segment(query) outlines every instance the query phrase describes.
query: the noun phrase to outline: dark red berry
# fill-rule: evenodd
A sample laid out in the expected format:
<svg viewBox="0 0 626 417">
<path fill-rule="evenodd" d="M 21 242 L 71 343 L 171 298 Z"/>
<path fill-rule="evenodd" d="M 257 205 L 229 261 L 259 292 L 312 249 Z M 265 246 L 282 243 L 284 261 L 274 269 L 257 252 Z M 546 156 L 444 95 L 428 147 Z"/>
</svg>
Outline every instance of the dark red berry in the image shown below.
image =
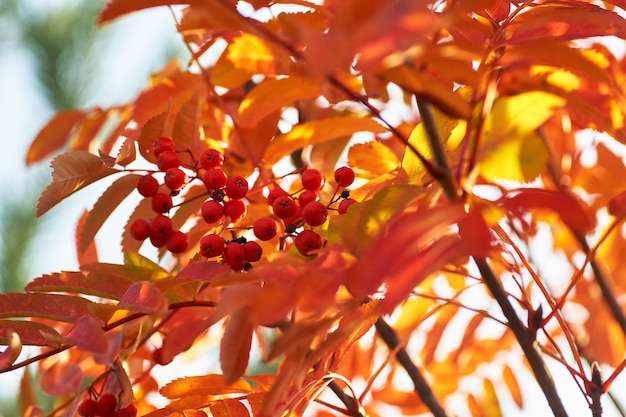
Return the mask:
<svg viewBox="0 0 626 417">
<path fill-rule="evenodd" d="M 246 253 L 243 245 L 237 242 L 231 242 L 226 245 L 223 256 L 226 263 L 234 269 L 241 269 L 246 261 Z"/>
<path fill-rule="evenodd" d="M 159 188 L 159 183 L 150 173 L 139 178 L 136 187 L 138 191 L 142 196 L 147 197 L 152 197 L 158 192 Z"/>
<path fill-rule="evenodd" d="M 165 181 L 164 179 L 165 184 L 170 190 L 174 191 L 178 190 L 185 184 L 186 178 L 186 174 L 179 168 L 168 168 L 165 175 Z"/>
<path fill-rule="evenodd" d="M 284 195 L 275 199 L 274 203 L 272 205 L 273 210 L 275 214 L 278 218 L 285 219 L 290 217 L 297 213 L 297 206 L 294 200 L 290 196 Z"/>
<path fill-rule="evenodd" d="M 206 223 L 211 224 L 215 223 L 220 221 L 224 215 L 224 206 L 218 202 L 214 200 L 208 200 L 202 205 L 201 211 L 202 217 Z"/>
<path fill-rule="evenodd" d="M 149 225 L 147 221 L 143 219 L 137 219 L 131 224 L 130 229 L 131 236 L 138 241 L 142 241 L 146 239 L 150 236 L 150 229 Z"/>
<path fill-rule="evenodd" d="M 205 185 L 208 190 L 215 190 L 223 188 L 227 182 L 227 177 L 225 173 L 221 169 L 217 168 L 213 168 L 206 171 L 203 177 L 203 181 Z"/>
<path fill-rule="evenodd" d="M 116 415 L 116 417 L 136 417 L 138 411 L 135 405 L 133 404 L 129 404 L 129 405 L 121 409 L 117 410 Z"/>
<path fill-rule="evenodd" d="M 328 216 L 328 212 L 326 207 L 323 203 L 314 201 L 310 203 L 305 207 L 303 209 L 303 217 L 306 223 L 312 226 L 318 226 L 324 223 Z"/>
<path fill-rule="evenodd" d="M 323 186 L 325 181 L 324 174 L 319 170 L 310 168 L 303 171 L 301 180 L 303 186 L 306 190 L 319 191 Z"/>
<path fill-rule="evenodd" d="M 98 408 L 97 401 L 93 399 L 89 398 L 80 402 L 80 403 L 77 409 L 77 415 L 84 417 L 95 417 L 98 413 Z"/>
<path fill-rule="evenodd" d="M 335 172 L 335 179 L 338 185 L 342 187 L 347 187 L 351 185 L 355 179 L 355 175 L 354 171 L 350 168 L 345 166 L 338 168 Z"/>
<path fill-rule="evenodd" d="M 151 204 L 152 210 L 157 213 L 165 213 L 169 211 L 173 207 L 173 203 L 171 195 L 166 193 L 159 192 L 152 197 Z"/>
<path fill-rule="evenodd" d="M 98 398 L 97 403 L 98 415 L 102 416 L 106 416 L 112 413 L 116 410 L 118 403 L 117 397 L 115 395 L 108 393 L 104 393 Z"/>
<path fill-rule="evenodd" d="M 318 197 L 317 192 L 312 190 L 304 190 L 298 197 L 298 203 L 303 209 L 307 205 L 312 202 L 317 201 Z"/>
<path fill-rule="evenodd" d="M 208 149 L 202 153 L 200 157 L 200 163 L 203 168 L 207 170 L 218 167 L 223 165 L 224 161 L 224 158 L 222 153 L 214 149 Z"/>
<path fill-rule="evenodd" d="M 149 224 L 150 232 L 150 236 L 151 240 L 154 239 L 159 242 L 163 241 L 162 247 L 173 232 L 173 225 L 172 221 L 169 217 L 159 214 L 150 220 Z"/>
<path fill-rule="evenodd" d="M 356 203 L 356 200 L 355 200 L 351 198 L 347 198 L 343 200 L 339 203 L 338 209 L 338 213 L 341 214 L 345 214 L 350 206 Z"/>
<path fill-rule="evenodd" d="M 281 188 L 273 188 L 269 193 L 267 197 L 267 200 L 269 205 L 273 205 L 273 204 L 277 198 L 283 196 L 287 196 L 289 195 L 286 191 Z"/>
<path fill-rule="evenodd" d="M 253 228 L 253 232 L 256 237 L 260 240 L 265 241 L 271 240 L 277 233 L 277 224 L 273 219 L 265 217 L 257 220 L 254 224 Z"/>
<path fill-rule="evenodd" d="M 216 234 L 210 234 L 203 236 L 200 240 L 200 251 L 202 255 L 207 258 L 210 258 L 221 255 L 224 251 L 225 243 L 222 237 Z"/>
<path fill-rule="evenodd" d="M 285 225 L 289 226 L 292 225 L 296 226 L 296 227 L 301 225 L 302 220 L 303 216 L 303 208 L 298 205 L 296 208 L 296 210 L 295 214 L 285 219 L 284 220 Z"/>
<path fill-rule="evenodd" d="M 236 200 L 244 198 L 249 190 L 249 186 L 247 181 L 244 177 L 240 176 L 233 176 L 228 179 L 225 188 L 225 192 L 227 196 L 231 199 Z"/>
<path fill-rule="evenodd" d="M 243 244 L 245 252 L 245 260 L 248 262 L 256 262 L 261 259 L 263 251 L 261 246 L 257 242 L 253 241 L 249 241 Z"/>
<path fill-rule="evenodd" d="M 170 168 L 176 168 L 181 165 L 181 161 L 179 157 L 175 152 L 171 151 L 165 151 L 160 153 L 157 159 L 157 163 L 159 170 L 164 171 Z"/>
<path fill-rule="evenodd" d="M 245 203 L 241 200 L 231 200 L 224 203 L 224 214 L 231 219 L 233 223 L 240 221 L 245 216 L 247 211 Z"/>
<path fill-rule="evenodd" d="M 166 151 L 175 152 L 175 143 L 171 138 L 167 137 L 161 137 L 153 142 L 152 146 L 154 155 L 158 157 L 161 153 Z"/>
<path fill-rule="evenodd" d="M 175 254 L 179 254 L 187 250 L 188 244 L 188 236 L 183 231 L 177 230 L 172 232 L 171 236 L 167 239 L 165 247 L 172 253 Z"/>
<path fill-rule="evenodd" d="M 295 243 L 296 247 L 301 254 L 307 256 L 311 255 L 310 252 L 322 248 L 322 239 L 319 234 L 312 230 L 304 230 L 298 234 L 295 239 Z"/>
</svg>

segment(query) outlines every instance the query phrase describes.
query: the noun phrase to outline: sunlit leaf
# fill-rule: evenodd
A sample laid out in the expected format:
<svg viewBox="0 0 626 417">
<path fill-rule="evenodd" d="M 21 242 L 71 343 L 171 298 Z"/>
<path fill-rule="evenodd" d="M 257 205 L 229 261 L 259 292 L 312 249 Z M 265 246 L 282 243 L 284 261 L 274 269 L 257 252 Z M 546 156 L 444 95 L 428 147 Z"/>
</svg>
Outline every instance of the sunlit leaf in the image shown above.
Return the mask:
<svg viewBox="0 0 626 417">
<path fill-rule="evenodd" d="M 20 337 L 18 333 L 11 330 L 6 331 L 7 345 L 6 349 L 0 353 L 0 370 L 4 370 L 8 367 L 12 365 L 18 358 L 22 350 L 22 343 Z"/>
<path fill-rule="evenodd" d="M 517 406 L 522 410 L 524 406 L 524 403 L 522 394 L 521 389 L 516 376 L 512 369 L 508 366 L 504 366 L 502 371 L 502 375 L 505 383 L 511 395 Z"/>
<path fill-rule="evenodd" d="M 626 191 L 622 191 L 622 192 L 612 197 L 607 206 L 609 214 L 610 214 L 618 218 L 620 218 L 626 215 Z"/>
<path fill-rule="evenodd" d="M 348 153 L 348 161 L 350 166 L 360 171 L 364 171 L 376 176 L 387 173 L 397 168 L 399 164 L 399 160 L 390 148 L 386 146 L 382 143 L 377 141 L 373 141 L 351 146 Z"/>
<path fill-rule="evenodd" d="M 102 25 L 122 16 L 127 14 L 145 9 L 159 6 L 184 5 L 202 5 L 206 3 L 201 0 L 134 0 L 130 1 L 126 0 L 109 0 L 101 12 L 98 18 L 98 24 Z"/>
<path fill-rule="evenodd" d="M 165 297 L 152 283 L 145 281 L 139 281 L 130 286 L 120 300 L 118 307 L 136 312 L 148 314 L 159 313 L 165 312 L 168 307 L 168 303 Z"/>
<path fill-rule="evenodd" d="M 59 334 L 55 329 L 44 324 L 32 321 L 18 320 L 0 320 L 0 345 L 7 345 L 10 340 L 10 332 L 12 331 L 18 334 L 22 344 L 27 345 L 46 346 L 57 347 L 58 345 L 57 341 L 62 340 Z M 54 340 L 50 340 L 46 335 L 47 334 L 51 335 Z"/>
<path fill-rule="evenodd" d="M 254 327 L 248 318 L 245 310 L 231 314 L 227 319 L 224 332 L 220 345 L 220 364 L 225 379 L 228 384 L 233 383 L 242 376 L 247 368 L 249 360 L 252 337 Z"/>
<path fill-rule="evenodd" d="M 74 345 L 83 350 L 96 354 L 106 354 L 109 348 L 108 341 L 102 327 L 102 323 L 89 314 L 78 318 L 70 330 L 65 336 L 65 340 L 69 343 Z"/>
<path fill-rule="evenodd" d="M 84 378 L 84 374 L 81 368 L 78 364 L 69 362 L 57 361 L 53 365 L 46 369 L 40 371 L 40 386 L 44 393 L 51 396 L 60 396 L 78 392 Z"/>
<path fill-rule="evenodd" d="M 247 33 L 243 33 L 233 40 L 225 53 L 235 68 L 245 71 L 252 74 L 277 75 L 285 73 L 290 63 L 289 58 L 285 50 L 280 48 L 276 45 L 269 41 L 254 35 Z"/>
<path fill-rule="evenodd" d="M 8 293 L 6 294 L 0 294 L 0 318 L 19 317 L 41 317 L 64 322 L 74 322 L 77 318 L 89 313 L 88 307 L 92 303 L 85 298 L 74 296 L 54 294 L 32 293 Z"/>
<path fill-rule="evenodd" d="M 89 213 L 85 210 L 81 216 L 76 227 L 75 234 L 75 239 L 77 250 L 77 258 L 79 265 L 94 263 L 98 263 L 98 253 L 96 244 L 95 239 L 88 243 L 84 249 L 79 248 L 80 237 L 83 232 L 86 222 Z"/>
<path fill-rule="evenodd" d="M 87 112 L 80 110 L 66 110 L 58 113 L 43 127 L 31 144 L 26 155 L 26 163 L 29 164 L 40 161 L 63 149 L 64 146 L 70 142 L 72 134 L 78 124 L 87 116 Z"/>
<path fill-rule="evenodd" d="M 167 384 L 160 390 L 160 394 L 169 399 L 175 399 L 198 394 L 204 394 L 217 396 L 229 394 L 235 394 L 239 393 L 243 394 L 252 392 L 252 388 L 249 383 L 243 380 L 238 380 L 232 383 L 227 383 L 224 376 L 216 374 L 210 374 L 203 376 L 197 376 L 187 377 L 175 380 Z"/>
<path fill-rule="evenodd" d="M 213 417 L 249 417 L 250 414 L 247 408 L 241 401 L 234 399 L 225 399 L 216 401 L 209 406 Z"/>
</svg>

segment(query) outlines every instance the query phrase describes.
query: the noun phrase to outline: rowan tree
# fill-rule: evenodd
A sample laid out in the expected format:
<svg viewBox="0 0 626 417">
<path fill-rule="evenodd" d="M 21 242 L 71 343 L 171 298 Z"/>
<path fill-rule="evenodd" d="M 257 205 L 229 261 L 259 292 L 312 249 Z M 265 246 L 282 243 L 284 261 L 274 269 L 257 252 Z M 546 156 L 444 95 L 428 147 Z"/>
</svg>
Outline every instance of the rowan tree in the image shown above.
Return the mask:
<svg viewBox="0 0 626 417">
<path fill-rule="evenodd" d="M 625 39 L 624 2 L 474 0 L 470 1 L 332 0 L 326 2 L 247 0 L 110 0 L 99 14 L 98 26 L 150 7 L 169 7 L 190 62 L 170 62 L 133 101 L 108 108 L 62 110 L 34 138 L 26 158 L 31 165 L 59 153 L 52 161 L 52 179 L 37 203 L 38 216 L 92 183 L 108 181 L 108 187 L 78 221 L 75 238 L 80 270 L 49 273 L 30 282 L 21 293 L 0 294 L 0 371 L 36 367 L 42 391 L 56 398 L 54 410 L 42 410 L 29 395 L 30 375 L 25 373 L 21 398 L 27 416 L 117 415 L 173 416 L 402 415 L 503 416 L 503 398 L 521 408 L 537 402 L 554 415 L 602 415 L 602 400 L 626 364 L 626 321 L 620 299 L 626 294 L 623 220 L 626 215 L 626 169 L 621 155 L 626 137 L 625 60 L 608 47 L 607 39 Z M 95 236 L 120 236 L 124 262 L 118 265 L 99 259 Z M 549 370 L 561 370 L 590 410 L 572 409 Z M 218 354 L 218 367 L 178 374 L 182 362 Z M 106 221 L 118 206 L 133 204 L 124 230 L 110 230 Z M 520 384 L 532 378 L 544 397 L 524 396 Z M 41 354 L 28 357 L 20 353 L 23 345 L 41 346 Z M 270 371 L 257 372 L 255 351 Z M 160 368 L 177 377 L 162 382 Z"/>
</svg>

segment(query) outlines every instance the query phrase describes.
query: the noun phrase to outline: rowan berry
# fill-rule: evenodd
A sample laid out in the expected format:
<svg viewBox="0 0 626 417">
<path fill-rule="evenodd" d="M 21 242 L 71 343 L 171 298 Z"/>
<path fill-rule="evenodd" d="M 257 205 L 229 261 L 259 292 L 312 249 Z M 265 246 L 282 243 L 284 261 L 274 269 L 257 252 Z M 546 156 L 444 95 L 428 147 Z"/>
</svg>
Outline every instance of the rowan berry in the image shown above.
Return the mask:
<svg viewBox="0 0 626 417">
<path fill-rule="evenodd" d="M 302 215 L 306 223 L 312 226 L 318 226 L 324 223 L 328 216 L 328 212 L 326 207 L 323 203 L 314 201 L 310 203 L 305 207 L 304 206 Z"/>
<path fill-rule="evenodd" d="M 167 137 L 161 137 L 154 141 L 152 145 L 154 155 L 158 157 L 161 153 L 166 151 L 175 152 L 175 143 L 171 138 Z"/>
<path fill-rule="evenodd" d="M 84 417 L 94 417 L 98 414 L 98 410 L 97 401 L 93 399 L 89 398 L 80 402 L 77 409 L 77 415 Z"/>
<path fill-rule="evenodd" d="M 247 214 L 247 209 L 245 203 L 241 200 L 229 200 L 224 203 L 224 214 L 231 219 L 231 222 L 235 223 L 241 220 Z"/>
<path fill-rule="evenodd" d="M 235 242 L 231 242 L 226 245 L 224 249 L 224 255 L 223 253 L 224 262 L 228 264 L 232 269 L 239 270 L 241 269 L 246 261 L 246 252 L 243 245 L 239 243 Z"/>
<path fill-rule="evenodd" d="M 138 191 L 142 196 L 147 197 L 152 197 L 158 192 L 159 188 L 159 183 L 150 173 L 139 178 L 136 187 Z"/>
<path fill-rule="evenodd" d="M 117 407 L 118 403 L 117 397 L 115 395 L 108 393 L 104 393 L 98 398 L 97 403 L 98 415 L 103 416 L 107 416 L 113 413 Z"/>
<path fill-rule="evenodd" d="M 203 181 L 205 185 L 208 190 L 215 190 L 223 188 L 226 184 L 228 179 L 225 173 L 221 169 L 217 168 L 213 168 L 206 171 L 203 177 Z"/>
<path fill-rule="evenodd" d="M 214 149 L 208 149 L 202 153 L 199 160 L 202 167 L 207 170 L 218 167 L 222 166 L 224 162 L 224 158 L 222 153 Z"/>
<path fill-rule="evenodd" d="M 259 240 L 263 241 L 267 241 L 272 239 L 277 233 L 277 225 L 275 221 L 270 218 L 266 217 L 257 220 L 253 226 L 253 233 Z"/>
<path fill-rule="evenodd" d="M 304 208 L 305 207 L 310 203 L 316 201 L 317 201 L 318 197 L 317 192 L 312 190 L 304 190 L 298 197 L 298 202 L 300 206 Z"/>
<path fill-rule="evenodd" d="M 166 242 L 166 247 L 171 253 L 175 254 L 179 254 L 187 250 L 188 244 L 188 236 L 183 231 L 177 230 L 172 232 L 172 233 Z"/>
<path fill-rule="evenodd" d="M 231 199 L 236 200 L 244 198 L 249 190 L 249 186 L 247 181 L 244 177 L 240 176 L 233 176 L 228 179 L 225 185 L 224 189 L 227 196 Z"/>
<path fill-rule="evenodd" d="M 281 188 L 273 188 L 269 193 L 267 197 L 267 201 L 269 205 L 273 205 L 273 204 L 277 198 L 283 196 L 287 196 L 289 195 L 286 191 Z"/>
<path fill-rule="evenodd" d="M 297 207 L 296 205 L 296 210 L 295 214 L 285 219 L 284 220 L 285 225 L 290 226 L 290 225 L 299 226 L 302 220 L 303 214 L 303 208 L 298 205 Z"/>
<path fill-rule="evenodd" d="M 355 178 L 355 172 L 350 168 L 345 166 L 338 168 L 335 172 L 335 179 L 338 185 L 342 187 L 346 187 L 350 186 L 353 182 Z"/>
<path fill-rule="evenodd" d="M 310 190 L 315 191 L 322 189 L 325 181 L 324 175 L 321 171 L 317 169 L 310 168 L 303 171 L 301 181 L 302 181 L 302 185 L 306 190 Z"/>
<path fill-rule="evenodd" d="M 173 207 L 173 203 L 171 195 L 163 192 L 159 192 L 152 197 L 151 204 L 152 210 L 157 213 L 165 213 L 169 211 Z"/>
<path fill-rule="evenodd" d="M 225 243 L 222 237 L 216 234 L 211 234 L 203 236 L 200 240 L 200 252 L 204 257 L 209 258 L 221 255 L 224 251 Z"/>
<path fill-rule="evenodd" d="M 168 168 L 165 175 L 165 181 L 164 179 L 165 184 L 170 190 L 175 191 L 180 189 L 184 185 L 186 178 L 186 174 L 179 168 Z"/>
<path fill-rule="evenodd" d="M 129 404 L 129 405 L 121 409 L 117 410 L 116 415 L 116 417 L 136 417 L 138 411 L 135 405 L 133 404 Z"/>
<path fill-rule="evenodd" d="M 173 224 L 172 220 L 168 217 L 162 214 L 159 214 L 152 218 L 149 223 L 150 233 L 151 242 L 153 238 L 158 242 L 163 242 L 162 247 L 173 232 Z"/>
<path fill-rule="evenodd" d="M 225 195 L 225 193 L 223 189 L 216 189 L 218 190 L 213 190 L 211 193 L 211 198 L 219 202 L 223 202 Z"/>
<path fill-rule="evenodd" d="M 288 218 L 296 214 L 297 208 L 298 207 L 295 202 L 291 197 L 287 195 L 283 195 L 275 199 L 272 205 L 273 211 L 275 215 L 279 218 L 284 219 Z"/>
<path fill-rule="evenodd" d="M 341 214 L 345 214 L 350 206 L 356 203 L 356 200 L 355 200 L 351 198 L 347 198 L 343 200 L 339 203 L 338 209 L 338 213 Z"/>
<path fill-rule="evenodd" d="M 137 219 L 131 224 L 130 229 L 131 236 L 138 241 L 142 241 L 146 239 L 150 236 L 150 227 L 147 221 L 143 219 Z"/>
<path fill-rule="evenodd" d="M 319 249 L 322 247 L 322 239 L 320 235 L 314 231 L 306 229 L 308 230 L 304 230 L 297 235 L 295 239 L 295 244 L 298 251 L 303 255 L 307 256 L 311 255 L 311 251 Z"/>
<path fill-rule="evenodd" d="M 211 224 L 215 223 L 222 219 L 224 215 L 224 206 L 218 202 L 214 200 L 207 200 L 203 205 L 201 209 L 201 213 L 202 217 L 206 223 Z"/>
<path fill-rule="evenodd" d="M 245 243 L 244 242 L 243 247 L 245 251 L 245 260 L 248 262 L 256 262 L 260 260 L 263 252 L 262 248 L 257 242 L 253 241 L 249 241 Z"/>
<path fill-rule="evenodd" d="M 157 161 L 157 165 L 161 171 L 165 171 L 170 168 L 176 168 L 181 165 L 181 161 L 179 157 L 175 152 L 171 151 L 164 151 L 159 154 Z"/>
</svg>

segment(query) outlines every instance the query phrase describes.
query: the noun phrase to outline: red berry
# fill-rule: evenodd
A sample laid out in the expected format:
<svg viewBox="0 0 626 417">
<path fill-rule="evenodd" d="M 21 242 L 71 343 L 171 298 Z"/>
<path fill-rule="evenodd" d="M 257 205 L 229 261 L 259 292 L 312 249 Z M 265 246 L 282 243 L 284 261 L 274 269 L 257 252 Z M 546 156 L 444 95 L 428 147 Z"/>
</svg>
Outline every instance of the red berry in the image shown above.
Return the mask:
<svg viewBox="0 0 626 417">
<path fill-rule="evenodd" d="M 257 242 L 253 241 L 247 241 L 243 246 L 245 253 L 245 260 L 248 262 L 256 262 L 261 259 L 263 251 L 261 246 Z"/>
<path fill-rule="evenodd" d="M 355 178 L 354 171 L 350 168 L 345 166 L 338 168 L 335 172 L 335 179 L 338 185 L 342 187 L 346 187 L 350 186 L 353 182 Z"/>
<path fill-rule="evenodd" d="M 165 151 L 160 153 L 157 159 L 157 163 L 159 170 L 164 171 L 170 168 L 176 168 L 181 165 L 181 161 L 178 155 L 173 151 Z"/>
<path fill-rule="evenodd" d="M 149 224 L 150 232 L 150 236 L 151 240 L 154 239 L 159 242 L 163 241 L 162 247 L 173 232 L 173 225 L 172 221 L 169 217 L 159 214 L 150 220 Z"/>
<path fill-rule="evenodd" d="M 301 223 L 303 215 L 303 208 L 297 205 L 296 210 L 296 211 L 294 215 L 283 220 L 286 225 L 299 225 L 299 223 Z"/>
<path fill-rule="evenodd" d="M 139 178 L 136 187 L 138 191 L 142 196 L 147 197 L 152 197 L 158 192 L 159 188 L 159 183 L 150 173 Z"/>
<path fill-rule="evenodd" d="M 169 211 L 173 207 L 173 203 L 171 195 L 166 193 L 159 192 L 152 197 L 151 206 L 153 211 L 157 213 L 165 213 Z"/>
<path fill-rule="evenodd" d="M 161 153 L 167 151 L 171 151 L 171 152 L 175 151 L 175 143 L 171 138 L 167 137 L 161 137 L 153 142 L 152 148 L 153 148 L 154 155 L 158 157 Z"/>
<path fill-rule="evenodd" d="M 164 181 L 166 186 L 171 190 L 175 191 L 180 189 L 184 185 L 186 178 L 186 174 L 179 168 L 168 168 L 166 172 Z"/>
<path fill-rule="evenodd" d="M 267 197 L 267 200 L 269 205 L 273 205 L 273 204 L 277 198 L 283 196 L 287 196 L 289 195 L 286 191 L 281 188 L 273 188 L 269 193 Z"/>
<path fill-rule="evenodd" d="M 146 239 L 150 236 L 150 227 L 147 221 L 143 219 L 137 219 L 131 224 L 130 229 L 131 236 L 138 241 L 142 241 Z"/>
<path fill-rule="evenodd" d="M 98 408 L 97 401 L 93 399 L 89 398 L 80 402 L 80 403 L 77 409 L 77 415 L 84 417 L 95 417 L 98 413 Z"/>
<path fill-rule="evenodd" d="M 260 240 L 265 241 L 271 240 L 277 233 L 277 224 L 273 219 L 265 217 L 257 220 L 254 224 L 253 228 L 253 232 L 256 237 Z"/>
<path fill-rule="evenodd" d="M 98 398 L 97 403 L 98 415 L 102 416 L 106 416 L 113 413 L 117 407 L 118 403 L 117 397 L 115 395 L 108 393 L 104 393 Z"/>
<path fill-rule="evenodd" d="M 206 171 L 203 177 L 203 181 L 205 185 L 208 190 L 215 190 L 223 188 L 227 182 L 227 177 L 225 173 L 221 169 L 217 168 L 213 168 Z"/>
<path fill-rule="evenodd" d="M 322 240 L 319 234 L 312 230 L 304 230 L 298 234 L 295 239 L 295 243 L 296 247 L 301 254 L 307 256 L 311 255 L 311 251 L 319 249 L 322 247 Z"/>
<path fill-rule="evenodd" d="M 187 249 L 188 245 L 188 235 L 181 231 L 177 230 L 172 232 L 171 236 L 167 239 L 165 247 L 172 253 L 175 254 L 179 254 L 183 252 Z"/>
<path fill-rule="evenodd" d="M 228 243 L 224 249 L 224 261 L 230 266 L 234 269 L 241 269 L 246 261 L 246 252 L 242 244 L 236 242 Z"/>
<path fill-rule="evenodd" d="M 231 219 L 233 223 L 240 221 L 247 213 L 247 209 L 245 203 L 241 200 L 231 200 L 224 203 L 224 214 Z"/>
<path fill-rule="evenodd" d="M 350 206 L 356 203 L 356 200 L 355 200 L 351 198 L 348 198 L 341 201 L 338 207 L 338 213 L 341 214 L 345 214 Z"/>
<path fill-rule="evenodd" d="M 214 200 L 207 200 L 203 205 L 201 209 L 201 213 L 203 218 L 206 223 L 211 224 L 215 223 L 222 219 L 224 212 L 224 206 L 218 202 Z"/>
<path fill-rule="evenodd" d="M 240 176 L 233 176 L 228 179 L 225 188 L 225 192 L 228 197 L 234 200 L 241 199 L 245 197 L 249 189 L 249 186 L 247 181 L 244 177 Z"/>
<path fill-rule="evenodd" d="M 200 251 L 202 255 L 207 258 L 210 258 L 221 255 L 224 251 L 225 243 L 222 237 L 216 234 L 210 234 L 203 236 L 200 240 Z"/>
<path fill-rule="evenodd" d="M 307 206 L 303 208 L 303 216 L 306 223 L 312 226 L 318 226 L 324 223 L 328 216 L 328 212 L 326 207 L 323 203 L 319 202 L 310 202 Z"/>
<path fill-rule="evenodd" d="M 290 196 L 284 195 L 275 199 L 274 203 L 272 205 L 273 210 L 276 216 L 282 219 L 288 218 L 296 214 L 297 206 L 294 200 Z"/>
<path fill-rule="evenodd" d="M 202 153 L 200 157 L 200 163 L 203 168 L 207 170 L 218 167 L 223 165 L 224 161 L 223 155 L 218 151 L 214 149 L 208 149 Z"/>
<path fill-rule="evenodd" d="M 317 201 L 318 197 L 317 192 L 312 190 L 304 190 L 298 197 L 298 203 L 301 207 L 305 207 L 310 203 L 316 201 Z"/>
<path fill-rule="evenodd" d="M 316 169 L 310 169 L 303 170 L 301 181 L 303 186 L 306 190 L 310 190 L 315 191 L 320 190 L 323 186 L 325 181 L 324 174 L 320 170 Z"/>
<path fill-rule="evenodd" d="M 121 409 L 117 410 L 116 415 L 116 417 L 136 417 L 138 411 L 135 405 L 131 403 L 127 406 Z"/>
</svg>

